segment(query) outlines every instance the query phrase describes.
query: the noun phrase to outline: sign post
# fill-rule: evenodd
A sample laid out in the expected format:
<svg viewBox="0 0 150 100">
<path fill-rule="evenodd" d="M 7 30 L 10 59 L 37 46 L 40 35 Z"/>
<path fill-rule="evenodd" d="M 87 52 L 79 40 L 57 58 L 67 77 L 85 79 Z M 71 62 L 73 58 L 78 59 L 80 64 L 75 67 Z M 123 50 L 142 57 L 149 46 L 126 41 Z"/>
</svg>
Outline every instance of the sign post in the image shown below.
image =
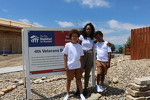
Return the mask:
<svg viewBox="0 0 150 100">
<path fill-rule="evenodd" d="M 92 79 L 92 86 L 94 87 L 96 84 L 95 74 L 96 66 L 96 57 L 94 56 L 93 62 L 93 66 L 91 70 L 92 70 L 91 81 Z M 93 54 L 96 55 L 96 52 L 94 47 L 93 50 Z"/>
</svg>

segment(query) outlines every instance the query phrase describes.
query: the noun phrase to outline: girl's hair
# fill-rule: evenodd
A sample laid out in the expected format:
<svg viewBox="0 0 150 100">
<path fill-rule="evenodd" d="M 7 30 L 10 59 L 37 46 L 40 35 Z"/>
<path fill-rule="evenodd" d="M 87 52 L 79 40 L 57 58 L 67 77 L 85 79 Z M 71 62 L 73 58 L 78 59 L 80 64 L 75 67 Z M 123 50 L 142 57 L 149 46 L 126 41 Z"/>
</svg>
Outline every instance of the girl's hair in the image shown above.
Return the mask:
<svg viewBox="0 0 150 100">
<path fill-rule="evenodd" d="M 82 34 L 85 39 L 87 39 L 86 28 L 88 25 L 91 27 L 91 32 L 90 37 L 93 41 L 95 29 L 92 23 L 88 23 L 84 26 Z"/>
<path fill-rule="evenodd" d="M 76 33 L 78 36 L 79 38 L 80 34 L 79 31 L 76 29 L 72 29 L 69 33 L 69 38 L 71 38 L 73 33 Z"/>
<path fill-rule="evenodd" d="M 103 33 L 100 31 L 96 31 L 94 35 L 95 38 L 98 34 L 99 35 L 103 37 Z"/>
</svg>

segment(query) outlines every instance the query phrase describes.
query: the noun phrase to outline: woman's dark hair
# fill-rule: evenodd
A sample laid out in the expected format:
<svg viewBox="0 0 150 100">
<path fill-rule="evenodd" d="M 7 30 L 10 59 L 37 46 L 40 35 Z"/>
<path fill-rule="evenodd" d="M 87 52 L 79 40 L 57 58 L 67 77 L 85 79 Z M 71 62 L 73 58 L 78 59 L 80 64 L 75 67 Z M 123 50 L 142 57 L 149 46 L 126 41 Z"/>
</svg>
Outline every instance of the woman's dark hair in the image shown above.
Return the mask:
<svg viewBox="0 0 150 100">
<path fill-rule="evenodd" d="M 101 31 L 97 31 L 94 33 L 94 37 L 97 37 L 95 36 L 99 35 L 103 37 L 103 33 Z"/>
<path fill-rule="evenodd" d="M 84 26 L 82 34 L 85 39 L 87 39 L 86 28 L 88 25 L 91 27 L 91 32 L 90 37 L 93 41 L 95 29 L 92 23 L 88 23 Z"/>
<path fill-rule="evenodd" d="M 72 29 L 69 33 L 69 38 L 71 38 L 73 33 L 75 33 L 79 36 L 78 37 L 80 36 L 80 32 L 76 29 Z"/>
</svg>

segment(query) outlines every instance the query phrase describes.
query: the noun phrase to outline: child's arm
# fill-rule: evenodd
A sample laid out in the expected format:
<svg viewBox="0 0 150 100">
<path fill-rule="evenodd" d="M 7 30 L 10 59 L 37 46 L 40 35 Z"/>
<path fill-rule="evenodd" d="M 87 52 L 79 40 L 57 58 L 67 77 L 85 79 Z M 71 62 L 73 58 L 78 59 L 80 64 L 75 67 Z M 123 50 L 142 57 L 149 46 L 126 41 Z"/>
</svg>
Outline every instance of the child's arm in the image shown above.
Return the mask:
<svg viewBox="0 0 150 100">
<path fill-rule="evenodd" d="M 108 63 L 107 67 L 109 68 L 110 67 L 111 57 L 111 52 L 108 52 Z"/>
<path fill-rule="evenodd" d="M 84 66 L 83 65 L 83 56 L 80 56 L 81 68 L 81 73 L 83 73 Z"/>
<path fill-rule="evenodd" d="M 69 70 L 67 64 L 67 56 L 68 55 L 64 54 L 64 66 L 66 71 L 68 71 Z"/>
</svg>

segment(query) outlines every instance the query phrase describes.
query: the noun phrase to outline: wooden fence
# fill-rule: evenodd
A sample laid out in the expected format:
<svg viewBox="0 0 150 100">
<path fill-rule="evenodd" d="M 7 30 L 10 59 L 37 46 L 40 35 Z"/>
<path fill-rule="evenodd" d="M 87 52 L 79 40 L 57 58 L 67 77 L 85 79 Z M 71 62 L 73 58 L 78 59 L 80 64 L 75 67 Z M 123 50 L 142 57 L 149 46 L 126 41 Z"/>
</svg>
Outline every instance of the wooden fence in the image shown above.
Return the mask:
<svg viewBox="0 0 150 100">
<path fill-rule="evenodd" d="M 146 59 L 150 59 L 150 27 L 143 27 L 145 28 L 133 29 L 131 31 L 131 60 Z"/>
<path fill-rule="evenodd" d="M 125 46 L 125 49 L 124 54 L 127 55 L 131 55 L 131 46 Z"/>
</svg>

